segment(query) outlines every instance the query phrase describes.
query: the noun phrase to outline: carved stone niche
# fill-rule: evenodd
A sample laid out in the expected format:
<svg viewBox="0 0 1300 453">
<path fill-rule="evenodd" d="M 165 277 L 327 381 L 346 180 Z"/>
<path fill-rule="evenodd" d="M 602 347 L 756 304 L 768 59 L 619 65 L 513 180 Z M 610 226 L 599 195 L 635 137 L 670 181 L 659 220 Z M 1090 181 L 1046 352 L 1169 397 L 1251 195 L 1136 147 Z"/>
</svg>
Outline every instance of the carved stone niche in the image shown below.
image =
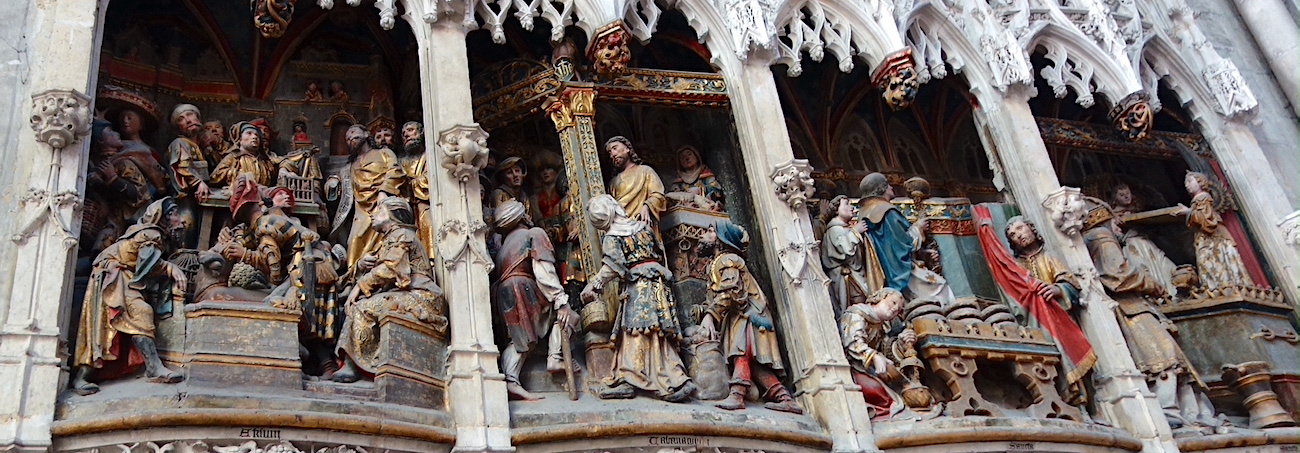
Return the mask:
<svg viewBox="0 0 1300 453">
<path fill-rule="evenodd" d="M 952 417 L 974 416 L 1047 418 L 1083 421 L 1082 412 L 1066 403 L 1057 391 L 1058 366 L 1062 362 L 1056 344 L 1040 329 L 1017 325 L 1005 304 L 992 304 L 982 308 L 973 301 L 961 301 L 945 308 L 936 303 L 911 303 L 906 318 L 917 335 L 916 347 L 921 357 L 927 360 L 931 372 L 945 382 L 947 389 L 945 415 Z"/>
<path fill-rule="evenodd" d="M 1206 290 L 1195 290 L 1187 297 L 1176 301 L 1163 299 L 1158 307 L 1178 328 L 1177 339 L 1190 362 L 1209 388 L 1208 394 L 1216 408 L 1230 415 L 1247 416 L 1249 401 L 1230 387 L 1233 383 L 1220 378 L 1224 366 L 1255 361 L 1267 363 L 1271 369 L 1272 386 L 1281 404 L 1293 418 L 1300 418 L 1297 401 L 1300 396 L 1300 350 L 1297 346 L 1294 311 L 1279 291 L 1251 286 L 1237 286 Z"/>
</svg>

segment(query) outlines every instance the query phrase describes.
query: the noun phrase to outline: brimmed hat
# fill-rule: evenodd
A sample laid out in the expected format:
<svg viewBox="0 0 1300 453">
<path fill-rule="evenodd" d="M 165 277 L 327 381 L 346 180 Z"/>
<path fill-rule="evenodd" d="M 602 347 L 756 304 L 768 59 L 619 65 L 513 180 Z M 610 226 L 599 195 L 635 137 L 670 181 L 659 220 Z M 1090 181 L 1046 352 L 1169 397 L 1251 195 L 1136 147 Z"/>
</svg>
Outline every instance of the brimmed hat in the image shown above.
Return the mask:
<svg viewBox="0 0 1300 453">
<path fill-rule="evenodd" d="M 114 85 L 106 85 L 101 87 L 96 96 L 96 103 L 97 107 L 106 111 L 106 118 L 116 118 L 125 109 L 130 109 L 140 113 L 145 123 L 144 130 L 155 130 L 161 117 L 161 112 L 154 102 L 150 100 L 140 93 L 126 88 Z"/>
</svg>

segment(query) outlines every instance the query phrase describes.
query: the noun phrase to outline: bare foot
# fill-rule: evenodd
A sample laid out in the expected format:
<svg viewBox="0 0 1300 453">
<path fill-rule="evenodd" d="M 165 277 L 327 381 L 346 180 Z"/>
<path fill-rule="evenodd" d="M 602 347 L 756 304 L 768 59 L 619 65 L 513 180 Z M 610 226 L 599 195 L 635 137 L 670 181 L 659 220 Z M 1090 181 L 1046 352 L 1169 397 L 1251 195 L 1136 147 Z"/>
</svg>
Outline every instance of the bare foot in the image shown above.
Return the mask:
<svg viewBox="0 0 1300 453">
<path fill-rule="evenodd" d="M 544 399 L 544 397 L 535 395 L 525 390 L 520 384 L 512 382 L 507 382 L 507 389 L 509 397 L 514 400 L 535 401 Z"/>
</svg>

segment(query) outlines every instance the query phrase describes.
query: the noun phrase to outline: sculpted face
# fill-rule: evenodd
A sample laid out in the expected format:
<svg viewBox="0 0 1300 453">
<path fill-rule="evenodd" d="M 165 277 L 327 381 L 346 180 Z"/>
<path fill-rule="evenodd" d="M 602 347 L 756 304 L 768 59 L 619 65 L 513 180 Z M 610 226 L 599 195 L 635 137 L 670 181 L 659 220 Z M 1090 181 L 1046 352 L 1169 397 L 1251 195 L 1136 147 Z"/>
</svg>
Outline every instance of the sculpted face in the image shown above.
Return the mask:
<svg viewBox="0 0 1300 453">
<path fill-rule="evenodd" d="M 1009 241 L 1018 248 L 1024 249 L 1033 246 L 1038 241 L 1036 233 L 1028 223 L 1020 221 L 1016 221 L 1007 227 L 1007 233 Z"/>
<path fill-rule="evenodd" d="M 1127 206 L 1133 202 L 1133 195 L 1131 189 L 1126 185 L 1121 185 L 1116 191 L 1114 195 L 1114 203 L 1112 204 Z"/>
<path fill-rule="evenodd" d="M 896 70 L 890 77 L 883 96 L 885 101 L 895 110 L 906 108 L 912 103 L 916 96 L 919 85 L 915 72 L 910 64 Z"/>
<path fill-rule="evenodd" d="M 392 129 L 385 127 L 376 131 L 374 137 L 377 145 L 383 147 L 391 147 L 393 142 L 394 133 Z"/>
<path fill-rule="evenodd" d="M 195 135 L 203 126 L 197 113 L 190 111 L 185 111 L 176 119 L 176 125 L 181 131 L 187 135 Z"/>
<path fill-rule="evenodd" d="M 392 224 L 392 219 L 391 214 L 388 209 L 382 204 L 377 206 L 372 215 L 372 224 L 373 228 L 379 231 L 384 231 L 388 226 Z"/>
<path fill-rule="evenodd" d="M 345 139 L 350 151 L 355 152 L 359 152 L 366 141 L 366 132 L 358 128 L 350 128 L 346 133 Z"/>
<path fill-rule="evenodd" d="M 1187 174 L 1185 178 L 1185 187 L 1188 193 L 1194 195 L 1200 192 L 1202 188 L 1198 180 L 1192 174 Z"/>
<path fill-rule="evenodd" d="M 123 131 L 128 137 L 141 133 L 143 126 L 143 121 L 140 115 L 136 112 L 132 110 L 126 110 L 122 113 L 121 120 Z"/>
<path fill-rule="evenodd" d="M 208 133 L 224 141 L 226 138 L 224 125 L 219 121 L 210 121 L 204 124 L 204 128 L 206 129 Z"/>
<path fill-rule="evenodd" d="M 905 302 L 901 294 L 893 293 L 875 305 L 877 318 L 881 320 L 889 320 L 898 317 L 901 313 Z"/>
<path fill-rule="evenodd" d="M 404 143 L 410 144 L 423 139 L 421 127 L 418 123 L 414 124 L 409 124 L 404 127 L 402 131 L 402 138 Z"/>
<path fill-rule="evenodd" d="M 261 145 L 261 135 L 256 129 L 244 129 L 240 136 L 240 148 L 247 151 L 256 151 Z"/>
<path fill-rule="evenodd" d="M 853 205 L 849 199 L 845 198 L 840 203 L 837 209 L 836 213 L 839 218 L 846 221 L 853 218 L 857 212 L 857 208 Z"/>
<path fill-rule="evenodd" d="M 629 161 L 631 153 L 631 149 L 627 147 L 624 143 L 615 141 L 607 146 L 607 150 L 613 163 L 616 168 L 623 168 Z"/>
<path fill-rule="evenodd" d="M 518 187 L 522 186 L 524 180 L 525 174 L 524 170 L 522 166 L 514 166 L 507 170 L 504 175 L 504 180 L 506 184 L 512 187 Z"/>
<path fill-rule="evenodd" d="M 696 152 L 692 149 L 685 149 L 679 153 L 679 167 L 686 170 L 691 170 L 695 168 L 699 165 L 699 160 Z"/>
<path fill-rule="evenodd" d="M 542 169 L 540 173 L 541 181 L 544 185 L 550 185 L 556 183 L 558 176 L 558 171 L 554 168 L 547 167 Z"/>
<path fill-rule="evenodd" d="M 717 243 L 717 233 L 716 226 L 710 224 L 708 228 L 699 240 L 701 243 L 711 245 Z"/>
<path fill-rule="evenodd" d="M 287 208 L 291 207 L 293 199 L 292 195 L 286 191 L 281 190 L 274 193 L 271 200 L 273 207 L 282 208 Z"/>
</svg>

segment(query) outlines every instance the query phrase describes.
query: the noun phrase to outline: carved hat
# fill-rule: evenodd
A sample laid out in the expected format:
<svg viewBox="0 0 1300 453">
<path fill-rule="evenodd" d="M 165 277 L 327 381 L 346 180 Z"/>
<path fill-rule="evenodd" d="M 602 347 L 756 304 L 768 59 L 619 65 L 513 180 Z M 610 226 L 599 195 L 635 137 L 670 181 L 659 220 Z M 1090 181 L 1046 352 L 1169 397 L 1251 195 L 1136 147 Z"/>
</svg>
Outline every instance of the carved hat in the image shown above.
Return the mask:
<svg viewBox="0 0 1300 453">
<path fill-rule="evenodd" d="M 232 213 L 232 217 L 238 220 L 241 218 L 241 211 L 247 208 L 260 207 L 262 200 L 261 192 L 256 182 L 246 174 L 240 174 L 230 189 L 231 193 L 229 207 Z"/>
<path fill-rule="evenodd" d="M 745 251 L 749 243 L 749 238 L 747 233 L 744 228 L 734 223 L 727 219 L 718 219 L 714 224 L 717 236 L 720 241 L 738 251 Z"/>
<path fill-rule="evenodd" d="M 1084 231 L 1103 226 L 1115 218 L 1108 203 L 1093 197 L 1084 197 L 1086 204 L 1088 208 L 1083 227 Z"/>
<path fill-rule="evenodd" d="M 524 161 L 521 157 L 512 156 L 499 163 L 496 169 L 496 173 L 499 177 L 504 174 L 505 171 L 515 167 L 521 167 L 525 175 L 527 175 L 528 169 L 526 165 L 523 165 Z"/>
<path fill-rule="evenodd" d="M 286 187 L 281 186 L 277 186 L 263 189 L 265 199 L 270 200 L 280 193 L 285 193 L 289 195 L 289 207 L 291 210 L 294 206 L 296 201 L 292 190 Z"/>
<path fill-rule="evenodd" d="M 145 123 L 143 128 L 146 132 L 155 129 L 161 117 L 161 112 L 155 103 L 136 91 L 113 85 L 106 85 L 101 87 L 96 96 L 96 108 L 105 110 L 106 117 L 116 121 L 123 110 L 128 109 L 141 113 L 141 116 Z"/>
<path fill-rule="evenodd" d="M 878 172 L 873 172 L 862 179 L 859 185 L 860 197 L 864 198 L 877 197 L 881 197 L 885 195 L 889 188 L 889 184 L 886 176 Z"/>
<path fill-rule="evenodd" d="M 175 105 L 170 117 L 170 121 L 174 124 L 180 117 L 182 115 L 187 112 L 193 112 L 197 116 L 201 117 L 200 111 L 196 105 L 185 103 Z"/>
</svg>

